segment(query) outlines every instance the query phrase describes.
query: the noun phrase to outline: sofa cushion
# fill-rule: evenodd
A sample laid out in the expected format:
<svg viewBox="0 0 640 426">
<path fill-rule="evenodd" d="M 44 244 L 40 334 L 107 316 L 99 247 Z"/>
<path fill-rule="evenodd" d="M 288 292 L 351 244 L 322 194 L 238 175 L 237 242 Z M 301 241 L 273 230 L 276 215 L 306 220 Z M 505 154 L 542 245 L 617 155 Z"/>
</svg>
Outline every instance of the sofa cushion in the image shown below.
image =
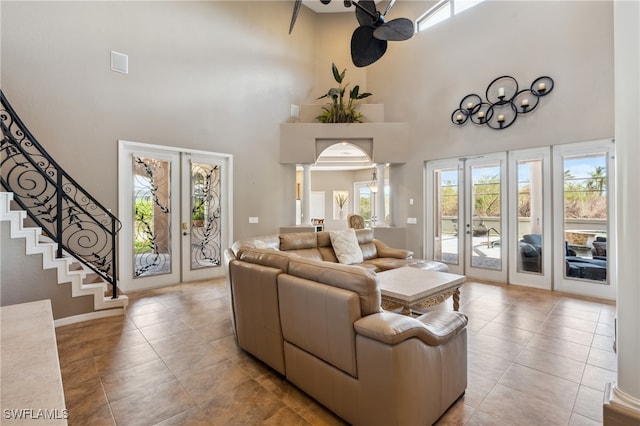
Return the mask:
<svg viewBox="0 0 640 426">
<path fill-rule="evenodd" d="M 357 266 L 337 264 L 301 258 L 292 259 L 289 265 L 289 274 L 358 293 L 360 301 L 361 315 L 367 315 L 380 311 L 381 296 L 378 276 L 371 270 Z"/>
<path fill-rule="evenodd" d="M 239 250 L 239 260 L 251 263 L 272 267 L 287 272 L 290 259 L 299 257 L 297 255 L 271 249 L 255 249 L 248 248 Z"/>
<path fill-rule="evenodd" d="M 318 250 L 322 256 L 322 260 L 335 263 L 339 262 L 337 258 L 333 249 L 330 236 L 330 232 L 326 231 L 321 231 L 317 233 L 317 240 Z"/>
<path fill-rule="evenodd" d="M 317 237 L 315 233 L 309 232 L 302 233 L 294 233 L 280 234 L 279 238 L 280 240 L 280 250 L 284 251 L 293 250 L 307 249 L 312 248 L 317 248 Z"/>
<path fill-rule="evenodd" d="M 349 228 L 344 230 L 330 232 L 330 236 L 334 252 L 339 262 L 348 265 L 362 263 L 363 261 L 363 253 L 361 249 L 354 229 Z"/>
</svg>

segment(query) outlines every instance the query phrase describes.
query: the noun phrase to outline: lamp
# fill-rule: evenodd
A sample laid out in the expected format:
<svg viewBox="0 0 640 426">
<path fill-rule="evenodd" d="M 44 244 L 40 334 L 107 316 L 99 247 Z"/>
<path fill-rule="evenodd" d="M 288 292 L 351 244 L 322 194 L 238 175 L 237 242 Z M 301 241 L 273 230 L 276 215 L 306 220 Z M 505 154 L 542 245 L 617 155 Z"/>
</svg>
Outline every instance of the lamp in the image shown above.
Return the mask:
<svg viewBox="0 0 640 426">
<path fill-rule="evenodd" d="M 537 107 L 541 97 L 545 96 L 553 90 L 554 82 L 551 77 L 545 76 L 539 77 L 533 81 L 528 89 L 519 90 L 519 85 L 515 78 L 506 75 L 494 79 L 487 88 L 485 93 L 486 101 L 476 94 L 466 95 L 461 101 L 458 108 L 451 114 L 451 121 L 456 125 L 462 125 L 469 121 L 478 125 L 484 125 L 497 130 L 504 129 L 513 124 L 519 115 L 529 113 Z"/>
<path fill-rule="evenodd" d="M 372 173 L 372 179 L 368 185 L 368 187 L 372 195 L 371 206 L 371 218 L 370 220 L 371 224 L 371 228 L 374 228 L 377 220 L 375 213 L 375 197 L 378 190 L 377 174 L 375 168 Z"/>
</svg>

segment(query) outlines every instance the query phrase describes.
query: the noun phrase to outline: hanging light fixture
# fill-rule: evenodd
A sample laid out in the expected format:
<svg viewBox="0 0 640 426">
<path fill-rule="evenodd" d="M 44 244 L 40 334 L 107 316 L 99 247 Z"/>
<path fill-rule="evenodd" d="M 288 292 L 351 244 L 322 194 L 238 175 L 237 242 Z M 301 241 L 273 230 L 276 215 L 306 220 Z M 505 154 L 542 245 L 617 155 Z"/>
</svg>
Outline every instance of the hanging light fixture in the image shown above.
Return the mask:
<svg viewBox="0 0 640 426">
<path fill-rule="evenodd" d="M 368 186 L 369 189 L 372 195 L 371 206 L 371 216 L 370 220 L 371 228 L 374 229 L 377 219 L 375 212 L 375 199 L 378 188 L 377 175 L 375 167 L 372 172 L 372 178 Z"/>
<path fill-rule="evenodd" d="M 368 185 L 369 190 L 373 193 L 376 193 L 378 189 L 377 176 L 376 170 L 374 169 L 372 173 L 372 179 Z"/>
</svg>

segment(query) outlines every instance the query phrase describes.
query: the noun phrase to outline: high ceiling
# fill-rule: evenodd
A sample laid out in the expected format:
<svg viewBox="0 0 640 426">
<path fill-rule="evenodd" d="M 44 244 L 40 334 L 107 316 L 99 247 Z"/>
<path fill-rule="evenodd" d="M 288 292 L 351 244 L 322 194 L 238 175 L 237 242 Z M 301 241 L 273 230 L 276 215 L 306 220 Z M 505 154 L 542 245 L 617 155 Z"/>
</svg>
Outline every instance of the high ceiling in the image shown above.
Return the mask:
<svg viewBox="0 0 640 426">
<path fill-rule="evenodd" d="M 354 7 L 345 8 L 343 0 L 333 0 L 327 5 L 322 4 L 320 0 L 302 0 L 302 4 L 317 13 L 329 13 L 354 12 Z M 376 0 L 376 4 L 380 2 L 380 0 Z"/>
</svg>

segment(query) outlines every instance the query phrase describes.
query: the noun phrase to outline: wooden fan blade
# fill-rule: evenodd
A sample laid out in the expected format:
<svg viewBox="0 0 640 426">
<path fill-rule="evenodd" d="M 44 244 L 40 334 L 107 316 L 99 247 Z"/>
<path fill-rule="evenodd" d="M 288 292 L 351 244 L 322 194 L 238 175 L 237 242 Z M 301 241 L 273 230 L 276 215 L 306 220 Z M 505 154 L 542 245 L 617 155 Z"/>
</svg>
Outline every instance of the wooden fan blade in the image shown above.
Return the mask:
<svg viewBox="0 0 640 426">
<path fill-rule="evenodd" d="M 413 22 L 406 18 L 397 18 L 385 23 L 380 26 L 375 28 L 373 35 L 376 39 L 391 41 L 401 41 L 410 39 L 413 35 L 415 30 Z"/>
<path fill-rule="evenodd" d="M 290 26 L 289 31 L 290 35 L 294 27 L 302 2 L 302 0 L 295 0 Z"/>
<path fill-rule="evenodd" d="M 387 48 L 387 41 L 378 39 L 373 37 L 374 27 L 368 26 L 360 26 L 353 33 L 351 41 L 351 54 L 354 65 L 358 67 L 365 67 L 375 62 L 383 56 Z"/>
</svg>

